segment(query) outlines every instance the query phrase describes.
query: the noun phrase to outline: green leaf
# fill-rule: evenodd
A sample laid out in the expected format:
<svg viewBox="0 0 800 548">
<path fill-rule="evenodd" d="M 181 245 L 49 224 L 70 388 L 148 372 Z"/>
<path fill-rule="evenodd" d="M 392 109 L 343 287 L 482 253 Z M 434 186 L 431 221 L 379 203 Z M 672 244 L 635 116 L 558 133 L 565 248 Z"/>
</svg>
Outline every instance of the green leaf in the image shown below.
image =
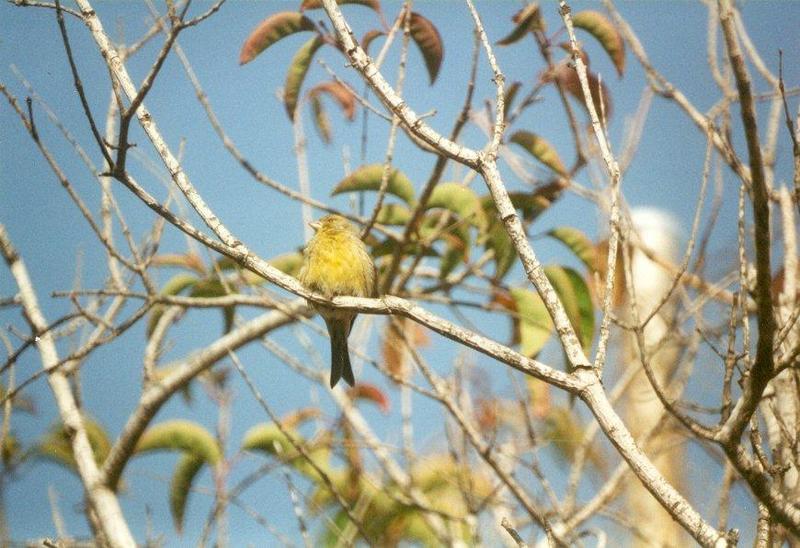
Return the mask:
<svg viewBox="0 0 800 548">
<path fill-rule="evenodd" d="M 174 366 L 158 367 L 153 373 L 152 381 L 161 381 L 174 373 L 181 365 L 172 365 Z M 193 399 L 192 386 L 194 379 L 192 381 L 184 383 L 180 388 L 182 398 L 187 406 L 191 406 Z"/>
<path fill-rule="evenodd" d="M 594 308 L 588 286 L 582 276 L 574 270 L 568 267 L 553 265 L 544 268 L 545 273 L 553 286 L 566 311 L 567 316 L 576 332 L 583 348 L 587 352 L 591 349 L 594 333 L 595 320 L 594 315 Z"/>
<path fill-rule="evenodd" d="M 516 209 L 521 211 L 525 221 L 529 222 L 533 221 L 543 212 L 552 205 L 553 201 L 557 198 L 560 193 L 552 193 L 547 190 L 550 185 L 546 185 L 535 192 L 509 192 L 509 198 Z M 493 221 L 496 219 L 496 212 L 493 197 L 489 194 L 481 197 L 482 207 L 486 213 L 487 217 Z"/>
<path fill-rule="evenodd" d="M 215 264 L 215 268 L 211 269 L 215 271 L 218 269 L 222 271 L 226 271 L 237 270 L 241 268 L 238 262 L 231 258 L 223 256 L 218 259 Z"/>
<path fill-rule="evenodd" d="M 284 86 L 284 103 L 290 120 L 294 119 L 295 112 L 301 88 L 309 68 L 310 64 L 315 53 L 324 43 L 324 41 L 321 36 L 317 35 L 308 41 L 298 50 L 290 63 Z"/>
<path fill-rule="evenodd" d="M 230 294 L 226 287 L 219 278 L 208 278 L 206 279 L 200 280 L 195 284 L 190 293 L 190 297 L 199 297 L 208 298 L 221 297 Z"/>
<path fill-rule="evenodd" d="M 363 191 L 379 191 L 384 167 L 380 164 L 369 164 L 361 167 L 344 179 L 334 188 L 332 195 L 335 195 L 346 192 Z M 412 183 L 401 171 L 394 169 L 390 174 L 387 187 L 387 193 L 398 197 L 411 206 L 415 203 L 415 192 Z"/>
<path fill-rule="evenodd" d="M 553 329 L 553 323 L 540 296 L 533 291 L 523 288 L 511 288 L 510 292 L 518 314 L 518 319 L 521 353 L 529 357 L 535 357 L 542 348 L 550 336 Z"/>
<path fill-rule="evenodd" d="M 76 464 L 73 454 L 70 436 L 61 423 L 54 426 L 37 446 L 35 451 L 39 456 L 53 461 L 64 466 L 73 471 L 77 471 Z M 110 450 L 111 444 L 109 436 L 103 427 L 96 421 L 89 417 L 83 416 L 83 425 L 93 453 L 95 462 L 100 466 L 104 462 Z"/>
<path fill-rule="evenodd" d="M 512 20 L 516 25 L 509 35 L 498 41 L 496 45 L 506 46 L 514 43 L 522 39 L 528 32 L 536 30 L 543 30 L 543 25 L 539 9 L 538 3 L 535 2 L 528 5 L 514 15 Z"/>
<path fill-rule="evenodd" d="M 242 449 L 249 451 L 260 451 L 276 457 L 280 460 L 289 464 L 297 470 L 316 482 L 321 479 L 314 466 L 300 453 L 296 450 L 287 436 L 282 433 L 275 423 L 262 423 L 251 428 L 247 431 L 242 442 Z M 327 473 L 329 468 L 330 449 L 323 444 L 311 448 L 302 436 L 292 429 L 284 428 L 291 436 L 295 443 L 303 447 L 308 455 L 318 467 Z"/>
<path fill-rule="evenodd" d="M 36 408 L 33 399 L 23 393 L 17 392 L 11 399 L 10 403 L 13 409 L 21 411 L 25 413 L 33 415 L 36 414 Z M 6 387 L 0 382 L 0 399 L 5 399 L 7 395 Z"/>
<path fill-rule="evenodd" d="M 13 432 L 9 432 L 2 438 L 2 445 L 0 448 L 0 455 L 3 464 L 7 472 L 25 459 L 27 455 L 22 449 L 23 449 L 17 437 Z"/>
<path fill-rule="evenodd" d="M 186 289 L 196 284 L 199 280 L 195 275 L 184 273 L 179 273 L 168 280 L 161 289 L 161 294 L 171 296 L 178 295 Z"/>
<path fill-rule="evenodd" d="M 467 220 L 481 231 L 485 231 L 487 224 L 487 220 L 482 208 L 480 199 L 474 191 L 469 188 L 454 182 L 446 182 L 436 186 L 433 191 L 427 204 L 427 208 L 444 208 L 456 214 L 460 219 Z"/>
<path fill-rule="evenodd" d="M 216 262 L 216 269 L 224 272 L 237 271 L 237 275 L 241 275 L 245 284 L 250 285 L 259 285 L 265 282 L 265 278 L 253 272 L 242 267 L 235 261 L 227 257 L 223 257 Z M 293 252 L 289 252 L 275 256 L 267 261 L 270 265 L 287 274 L 292 275 L 299 270 L 302 263 L 302 253 L 297 251 Z M 233 280 L 239 281 L 238 277 Z"/>
<path fill-rule="evenodd" d="M 174 470 L 170 485 L 169 494 L 170 509 L 174 525 L 180 535 L 183 530 L 185 512 L 193 482 L 200 471 L 205 461 L 200 457 L 190 454 L 183 454 L 179 460 Z"/>
<path fill-rule="evenodd" d="M 222 458 L 221 450 L 215 439 L 203 426 L 191 421 L 177 419 L 179 420 L 171 420 L 149 427 L 141 436 L 134 450 L 135 455 L 153 451 L 171 451 L 178 450 L 194 456 L 212 465 L 216 465 Z"/>
<path fill-rule="evenodd" d="M 386 225 L 401 226 L 406 224 L 411 218 L 411 210 L 400 204 L 383 204 L 379 212 L 376 221 L 377 223 Z"/>
<path fill-rule="evenodd" d="M 512 243 L 504 227 L 503 223 L 498 220 L 494 220 L 491 225 L 486 237 L 485 244 L 486 249 L 492 249 L 494 253 L 495 270 L 494 277 L 496 281 L 502 280 L 513 265 L 517 255 Z"/>
<path fill-rule="evenodd" d="M 552 443 L 555 448 L 566 461 L 572 462 L 584 436 L 584 428 L 578 417 L 570 408 L 559 406 L 551 409 L 545 419 L 544 439 Z M 598 470 L 605 470 L 607 466 L 604 455 L 598 450 L 597 444 L 591 444 L 586 456 L 587 460 Z"/>
<path fill-rule="evenodd" d="M 608 19 L 605 15 L 599 12 L 591 10 L 585 10 L 574 14 L 572 18 L 574 27 L 588 31 L 599 42 L 611 59 L 619 76 L 623 75 L 625 64 L 625 47 L 623 38 L 614 25 Z"/>
<path fill-rule="evenodd" d="M 395 239 L 388 238 L 375 245 L 372 249 L 371 255 L 376 258 L 394 254 L 394 251 L 399 244 Z M 403 253 L 405 257 L 415 256 L 422 252 L 421 247 L 416 241 L 405 245 L 403 249 Z M 439 257 L 440 255 L 432 246 L 426 246 L 423 256 L 426 257 Z"/>
<path fill-rule="evenodd" d="M 299 252 L 288 252 L 272 258 L 267 261 L 269 264 L 287 275 L 295 276 L 298 274 L 303 262 L 303 255 Z M 262 282 L 265 280 L 258 275 L 259 280 Z"/>
<path fill-rule="evenodd" d="M 185 273 L 179 273 L 168 280 L 161 290 L 161 295 L 175 296 L 187 289 L 194 286 L 200 281 L 196 276 Z M 152 307 L 149 315 L 146 330 L 146 338 L 150 338 L 166 308 L 166 305 L 159 304 Z"/>
<path fill-rule="evenodd" d="M 502 280 L 516 261 L 517 254 L 503 224 L 497 217 L 494 202 L 491 195 L 486 195 L 480 198 L 482 207 L 489 222 L 489 227 L 484 240 L 485 248 L 494 250 L 495 272 L 495 280 Z M 554 191 L 555 188 L 561 188 L 560 184 L 555 186 L 547 185 L 533 193 L 527 192 L 510 192 L 509 196 L 515 208 L 521 211 L 524 220 L 529 222 L 534 220 L 551 205 L 553 201 L 561 191 Z"/>
<path fill-rule="evenodd" d="M 557 153 L 550 143 L 543 138 L 533 133 L 525 131 L 516 131 L 510 138 L 510 142 L 521 146 L 534 157 L 560 175 L 566 175 L 567 172 Z"/>
<path fill-rule="evenodd" d="M 344 510 L 340 510 L 335 513 L 333 517 L 329 517 L 325 520 L 325 524 L 321 538 L 321 544 L 320 548 L 335 548 L 340 542 L 342 535 L 342 531 L 346 530 L 351 521 L 347 514 Z M 332 498 L 330 494 L 327 495 Z"/>
<path fill-rule="evenodd" d="M 596 250 L 594 245 L 588 237 L 581 231 L 575 228 L 566 226 L 557 227 L 547 232 L 547 235 L 559 241 L 568 247 L 584 264 L 590 272 L 594 270 L 596 265 Z"/>
<path fill-rule="evenodd" d="M 270 423 L 263 423 L 250 428 L 246 433 L 243 439 L 241 447 L 244 450 L 254 451 L 257 450 L 273 455 L 282 455 L 296 452 L 287 437 L 280 430 L 277 425 Z M 300 444 L 303 440 L 296 433 L 292 432 L 293 439 Z"/>
<path fill-rule="evenodd" d="M 312 21 L 300 13 L 294 12 L 281 12 L 272 15 L 263 20 L 250 34 L 243 44 L 239 59 L 240 65 L 248 63 L 269 47 L 287 36 L 304 31 L 314 31 L 315 27 Z"/>
<path fill-rule="evenodd" d="M 190 294 L 193 297 L 201 297 L 208 298 L 221 297 L 230 294 L 228 287 L 218 278 L 208 278 L 210 279 L 201 280 L 195 284 Z M 233 326 L 235 314 L 235 306 L 227 306 L 222 308 L 223 322 L 223 334 L 229 332 Z M 232 281 L 228 280 L 228 285 L 231 285 Z"/>
<path fill-rule="evenodd" d="M 243 268 L 235 261 L 227 257 L 223 257 L 217 261 L 216 268 L 224 272 L 233 271 L 238 271 L 236 276 L 231 281 L 242 282 L 247 285 L 251 286 L 260 285 L 267 281 L 266 279 L 251 271 Z M 296 277 L 299 270 L 302 265 L 303 259 L 302 253 L 296 251 L 281 254 L 267 260 L 269 264 L 284 273 Z"/>
<path fill-rule="evenodd" d="M 445 251 L 441 258 L 439 275 L 440 279 L 445 279 L 460 263 L 465 262 L 465 254 L 463 246 L 454 245 L 448 242 L 446 246 Z"/>
<path fill-rule="evenodd" d="M 506 89 L 504 97 L 504 118 L 507 119 L 512 106 L 515 99 L 521 87 L 521 82 L 515 81 Z"/>
<path fill-rule="evenodd" d="M 419 228 L 420 240 L 429 242 L 442 241 L 445 245 L 445 252 L 441 255 L 440 268 L 440 276 L 445 277 L 461 262 L 467 262 L 471 248 L 471 236 L 468 223 L 453 223 L 443 229 L 439 228 L 439 215 L 430 212 L 423 218 Z"/>
<path fill-rule="evenodd" d="M 510 198 L 514 207 L 522 212 L 524 221 L 533 222 L 537 217 L 551 206 L 555 198 L 542 188 L 534 193 L 518 192 L 513 192 L 509 193 Z"/>
<path fill-rule="evenodd" d="M 576 419 L 571 410 L 565 407 L 554 407 L 550 411 L 545 420 L 544 439 L 552 443 L 566 461 L 572 462 L 578 447 L 583 437 L 583 429 Z"/>
<path fill-rule="evenodd" d="M 223 334 L 226 334 L 230 332 L 234 325 L 235 319 L 235 306 L 234 305 L 223 307 L 222 311 L 223 317 Z"/>
<path fill-rule="evenodd" d="M 594 304 L 591 296 L 591 292 L 584 278 L 577 272 L 570 268 L 564 268 L 571 280 L 573 289 L 578 305 L 579 316 L 578 321 L 578 334 L 585 352 L 589 353 L 592 347 L 595 329 L 595 317 Z"/>
<path fill-rule="evenodd" d="M 443 59 L 444 51 L 442 39 L 438 31 L 431 21 L 416 12 L 412 12 L 410 16 L 410 32 L 412 38 L 419 48 L 423 56 L 430 80 L 431 85 L 435 82 Z"/>
</svg>

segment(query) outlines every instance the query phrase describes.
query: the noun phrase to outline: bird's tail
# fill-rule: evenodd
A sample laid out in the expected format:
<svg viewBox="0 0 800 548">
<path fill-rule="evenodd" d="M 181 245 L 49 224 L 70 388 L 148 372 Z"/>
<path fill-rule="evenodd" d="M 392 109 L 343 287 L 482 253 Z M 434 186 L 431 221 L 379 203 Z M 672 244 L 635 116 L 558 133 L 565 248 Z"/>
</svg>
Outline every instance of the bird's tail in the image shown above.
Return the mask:
<svg viewBox="0 0 800 548">
<path fill-rule="evenodd" d="M 332 389 L 338 382 L 341 377 L 352 387 L 355 381 L 351 366 L 349 355 L 348 340 L 350 322 L 346 320 L 338 319 L 325 320 L 328 328 L 331 344 L 331 366 L 330 385 Z"/>
</svg>

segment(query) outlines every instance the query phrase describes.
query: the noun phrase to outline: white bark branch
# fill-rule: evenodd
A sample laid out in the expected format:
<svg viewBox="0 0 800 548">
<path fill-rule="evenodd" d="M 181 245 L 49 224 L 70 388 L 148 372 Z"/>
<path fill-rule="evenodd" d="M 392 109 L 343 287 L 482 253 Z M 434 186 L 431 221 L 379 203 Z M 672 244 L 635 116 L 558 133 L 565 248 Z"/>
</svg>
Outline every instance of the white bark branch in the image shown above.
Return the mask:
<svg viewBox="0 0 800 548">
<path fill-rule="evenodd" d="M 113 491 L 103 484 L 84 425 L 81 412 L 78 407 L 66 375 L 54 366 L 60 363 L 52 331 L 48 329 L 48 324 L 39 307 L 38 300 L 23 260 L 18 254 L 9 238 L 4 226 L 0 223 L 0 250 L 19 289 L 19 294 L 26 317 L 37 339 L 37 346 L 42 360 L 43 368 L 51 371 L 48 375 L 48 382 L 53 393 L 64 428 L 68 435 L 78 473 L 83 483 L 88 501 L 97 518 L 97 522 L 105 539 L 114 547 L 136 547 L 135 543 L 122 512 L 118 499 Z"/>
</svg>

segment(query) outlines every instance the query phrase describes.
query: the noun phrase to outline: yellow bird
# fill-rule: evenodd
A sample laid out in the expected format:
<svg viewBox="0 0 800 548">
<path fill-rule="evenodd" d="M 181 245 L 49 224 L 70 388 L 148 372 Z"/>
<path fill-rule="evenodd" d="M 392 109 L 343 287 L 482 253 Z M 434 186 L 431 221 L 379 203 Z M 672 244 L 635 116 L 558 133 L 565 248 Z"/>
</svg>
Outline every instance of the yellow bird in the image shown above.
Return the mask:
<svg viewBox="0 0 800 548">
<path fill-rule="evenodd" d="M 339 215 L 331 214 L 309 224 L 316 232 L 304 250 L 304 262 L 299 274 L 299 280 L 307 288 L 329 298 L 340 296 L 371 297 L 375 295 L 375 268 L 370 256 L 355 227 L 346 219 Z M 349 358 L 348 338 L 357 313 L 333 308 L 313 303 L 309 303 L 318 311 L 325 321 L 331 341 L 331 366 L 330 385 L 332 389 L 342 377 L 352 387 L 355 382 Z"/>
</svg>

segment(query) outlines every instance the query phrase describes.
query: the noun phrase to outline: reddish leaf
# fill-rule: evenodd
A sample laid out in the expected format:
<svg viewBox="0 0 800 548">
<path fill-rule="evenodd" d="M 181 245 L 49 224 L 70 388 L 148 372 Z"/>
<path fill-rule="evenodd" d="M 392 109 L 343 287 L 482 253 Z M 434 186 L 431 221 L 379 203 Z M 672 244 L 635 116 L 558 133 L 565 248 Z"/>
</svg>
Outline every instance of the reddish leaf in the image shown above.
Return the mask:
<svg viewBox="0 0 800 548">
<path fill-rule="evenodd" d="M 385 413 L 389 412 L 390 403 L 388 398 L 384 392 L 381 389 L 374 385 L 369 383 L 359 383 L 355 386 L 348 389 L 348 394 L 352 400 L 364 399 L 374 403 Z"/>
<path fill-rule="evenodd" d="M 395 375 L 407 381 L 413 369 L 408 364 L 409 353 L 407 348 L 408 344 L 413 348 L 425 347 L 431 342 L 424 327 L 406 318 L 396 318 L 386 324 L 381 343 L 381 353 L 388 370 Z M 401 332 L 405 337 L 404 341 Z"/>
<path fill-rule="evenodd" d="M 526 379 L 532 406 L 532 410 L 533 416 L 537 419 L 542 419 L 549 415 L 551 408 L 551 394 L 550 385 L 539 379 L 528 377 Z"/>
<path fill-rule="evenodd" d="M 250 34 L 244 43 L 239 58 L 240 65 L 248 63 L 273 44 L 285 37 L 298 32 L 315 30 L 315 26 L 311 20 L 297 12 L 281 12 L 270 16 L 261 22 Z"/>
<path fill-rule="evenodd" d="M 154 257 L 151 264 L 158 266 L 167 266 L 182 267 L 196 272 L 202 275 L 206 273 L 205 265 L 200 257 L 193 253 L 190 252 L 185 254 L 161 254 Z"/>
<path fill-rule="evenodd" d="M 504 289 L 498 289 L 500 288 L 492 290 L 492 297 L 491 302 L 506 309 L 510 311 L 515 311 L 516 307 L 515 303 L 510 293 Z"/>
<path fill-rule="evenodd" d="M 497 400 L 493 399 L 482 399 L 477 402 L 477 413 L 476 411 L 478 425 L 485 431 L 495 431 L 498 425 L 499 413 Z"/>
<path fill-rule="evenodd" d="M 416 12 L 412 12 L 410 16 L 410 30 L 412 38 L 419 48 L 423 56 L 429 74 L 431 85 L 436 79 L 443 59 L 444 51 L 442 39 L 438 31 L 431 21 Z"/>
<path fill-rule="evenodd" d="M 595 262 L 592 269 L 598 273 L 600 285 L 596 285 L 594 276 L 588 276 L 589 287 L 593 294 L 596 302 L 601 303 L 604 295 L 607 272 L 607 261 L 609 241 L 606 239 L 599 242 L 595 245 Z M 612 304 L 615 308 L 619 306 L 625 301 L 627 294 L 627 286 L 623 264 L 623 249 L 620 245 L 616 258 L 616 263 L 614 269 L 615 274 L 614 288 L 612 298 Z"/>
<path fill-rule="evenodd" d="M 406 318 L 397 318 L 392 321 L 387 322 L 382 340 L 381 349 L 383 360 L 386 365 L 388 370 L 393 374 L 405 380 L 409 379 L 412 368 L 408 366 L 409 357 L 408 346 L 414 347 L 416 342 L 412 339 L 414 323 Z M 406 341 L 402 336 L 406 335 Z"/>
<path fill-rule="evenodd" d="M 288 70 L 284 87 L 284 101 L 289 118 L 293 120 L 301 87 L 308 71 L 312 59 L 314 54 L 324 42 L 321 36 L 317 35 L 304 44 L 296 53 L 291 62 Z"/>
<path fill-rule="evenodd" d="M 401 378 L 407 380 L 411 369 L 406 367 L 407 361 L 407 354 L 404 343 L 400 337 L 398 331 L 398 327 L 392 322 L 387 322 L 382 340 L 381 349 L 382 358 L 387 368 L 392 374 Z M 407 322 L 406 318 L 398 318 L 397 320 L 404 328 Z"/>
<path fill-rule="evenodd" d="M 611 22 L 602 13 L 590 10 L 586 10 L 577 13 L 573 15 L 573 23 L 575 27 L 585 30 L 598 40 L 611 59 L 620 77 L 623 75 L 625 64 L 625 49 L 624 42 L 621 35 Z"/>
<path fill-rule="evenodd" d="M 520 40 L 530 31 L 543 29 L 543 25 L 539 11 L 539 7 L 537 3 L 533 3 L 528 5 L 514 15 L 512 19 L 516 26 L 509 35 L 498 41 L 497 44 L 503 46 L 512 44 Z"/>
<path fill-rule="evenodd" d="M 375 11 L 379 13 L 381 12 L 380 2 L 377 0 L 336 0 L 338 5 L 347 4 L 354 4 L 366 6 L 371 8 Z M 300 7 L 300 11 L 318 9 L 322 8 L 322 0 L 303 0 Z"/>
<path fill-rule="evenodd" d="M 356 101 L 354 96 L 346 86 L 334 81 L 330 81 L 321 83 L 313 87 L 309 92 L 309 97 L 315 97 L 322 93 L 326 93 L 332 97 L 340 106 L 346 118 L 351 121 L 355 118 L 355 107 Z"/>
<path fill-rule="evenodd" d="M 576 70 L 566 65 L 561 65 L 549 74 L 545 76 L 545 80 L 556 82 L 567 92 L 576 98 L 585 107 L 585 103 L 583 93 Z M 612 106 L 607 87 L 591 72 L 587 72 L 587 76 L 592 97 L 595 108 L 599 117 L 605 116 L 607 120 L 612 116 Z M 602 109 L 600 99 L 602 89 L 603 106 Z"/>
<path fill-rule="evenodd" d="M 584 48 L 578 48 L 578 54 L 582 59 L 584 64 L 588 70 L 590 66 L 590 59 L 587 53 Z M 568 41 L 559 43 L 559 47 L 566 52 L 571 56 L 572 50 L 571 45 Z"/>
<path fill-rule="evenodd" d="M 372 41 L 381 36 L 385 36 L 385 32 L 378 30 L 370 30 L 365 34 L 360 43 L 364 51 L 368 53 L 369 47 Z"/>
<path fill-rule="evenodd" d="M 774 299 L 778 299 L 781 294 L 785 292 L 786 276 L 785 268 L 781 267 L 773 278 L 772 283 L 772 291 Z M 796 273 L 796 298 L 800 300 L 800 265 L 798 265 Z"/>
<path fill-rule="evenodd" d="M 312 407 L 304 407 L 284 415 L 280 422 L 285 429 L 294 430 L 298 428 L 304 423 L 310 420 L 318 418 L 321 416 L 321 412 L 318 408 Z"/>
</svg>

